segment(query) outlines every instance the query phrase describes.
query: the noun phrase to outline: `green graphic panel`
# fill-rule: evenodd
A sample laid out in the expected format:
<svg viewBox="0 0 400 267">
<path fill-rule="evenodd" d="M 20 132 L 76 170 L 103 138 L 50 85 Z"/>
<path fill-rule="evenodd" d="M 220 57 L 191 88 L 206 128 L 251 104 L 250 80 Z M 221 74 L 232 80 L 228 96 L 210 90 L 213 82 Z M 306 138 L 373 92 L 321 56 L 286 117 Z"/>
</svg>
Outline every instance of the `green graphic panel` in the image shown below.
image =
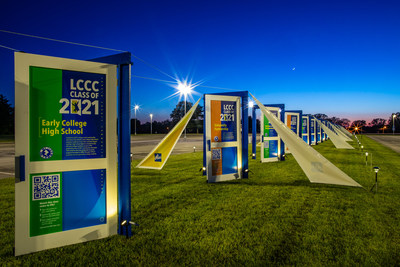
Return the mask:
<svg viewBox="0 0 400 267">
<path fill-rule="evenodd" d="M 59 102 L 62 97 L 62 70 L 36 67 L 31 66 L 29 72 L 29 105 L 30 157 L 30 161 L 40 161 L 45 160 L 50 157 L 54 160 L 62 160 L 62 145 L 61 126 L 62 116 L 59 112 L 60 106 Z"/>
<path fill-rule="evenodd" d="M 264 130 L 264 137 L 269 137 L 270 135 L 270 126 L 269 121 L 265 115 L 263 115 L 264 117 L 264 126 L 263 124 Z"/>
<path fill-rule="evenodd" d="M 265 148 L 267 147 L 264 147 L 264 155 L 263 153 L 264 159 L 270 158 L 269 157 L 269 153 L 270 155 L 269 148 L 270 147 Z M 268 142 L 267 142 L 265 143 L 270 143 Z"/>
<path fill-rule="evenodd" d="M 30 237 L 35 236 L 53 233 L 62 231 L 62 195 L 61 191 L 62 185 L 62 173 L 52 173 L 50 174 L 31 174 L 30 179 Z"/>
</svg>

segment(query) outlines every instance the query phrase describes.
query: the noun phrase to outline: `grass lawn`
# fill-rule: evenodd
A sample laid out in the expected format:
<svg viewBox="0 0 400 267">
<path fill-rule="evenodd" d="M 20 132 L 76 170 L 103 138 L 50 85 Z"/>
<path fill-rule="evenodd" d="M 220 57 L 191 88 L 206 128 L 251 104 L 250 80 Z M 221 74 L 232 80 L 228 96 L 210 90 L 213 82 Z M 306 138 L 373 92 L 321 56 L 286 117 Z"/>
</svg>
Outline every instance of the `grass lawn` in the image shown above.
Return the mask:
<svg viewBox="0 0 400 267">
<path fill-rule="evenodd" d="M 317 145 L 316 149 L 367 189 L 315 184 L 310 183 L 292 156 L 288 155 L 286 161 L 262 164 L 255 160 L 250 160 L 250 179 L 208 185 L 199 170 L 202 166 L 202 152 L 172 156 L 162 171 L 138 169 L 132 169 L 132 219 L 141 226 L 133 228 L 134 236 L 128 240 L 122 236 L 114 236 L 104 239 L 40 252 L 18 257 L 13 257 L 14 233 L 14 184 L 12 178 L 0 180 L 0 262 L 11 264 L 37 265 L 47 263 L 54 265 L 198 265 L 311 265 L 315 266 L 328 265 L 380 265 L 389 266 L 400 265 L 400 155 L 364 136 L 363 141 L 364 149 L 373 154 L 373 166 L 380 166 L 378 193 L 368 193 L 374 182 L 375 175 L 369 166 L 365 167 L 365 157 L 360 150 L 337 150 L 330 141 Z"/>
</svg>

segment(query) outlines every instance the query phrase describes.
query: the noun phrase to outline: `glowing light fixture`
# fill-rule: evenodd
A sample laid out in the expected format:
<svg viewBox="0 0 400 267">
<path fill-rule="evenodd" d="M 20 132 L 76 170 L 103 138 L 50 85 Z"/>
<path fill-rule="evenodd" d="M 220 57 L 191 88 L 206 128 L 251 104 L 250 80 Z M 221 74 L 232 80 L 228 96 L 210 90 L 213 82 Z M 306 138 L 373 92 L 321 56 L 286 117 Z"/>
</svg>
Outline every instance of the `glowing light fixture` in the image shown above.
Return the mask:
<svg viewBox="0 0 400 267">
<path fill-rule="evenodd" d="M 190 83 L 189 83 L 185 80 L 181 81 L 177 80 L 178 84 L 176 88 L 177 88 L 181 95 L 182 96 L 183 94 L 184 98 L 184 115 L 186 115 L 186 108 L 187 96 L 191 94 L 194 87 L 195 86 Z M 185 126 L 184 134 L 184 138 L 186 141 L 186 128 Z"/>
<path fill-rule="evenodd" d="M 137 115 L 137 111 L 139 108 L 139 106 L 137 105 L 134 106 L 135 116 L 135 130 L 134 134 L 136 135 L 136 127 Z"/>
</svg>

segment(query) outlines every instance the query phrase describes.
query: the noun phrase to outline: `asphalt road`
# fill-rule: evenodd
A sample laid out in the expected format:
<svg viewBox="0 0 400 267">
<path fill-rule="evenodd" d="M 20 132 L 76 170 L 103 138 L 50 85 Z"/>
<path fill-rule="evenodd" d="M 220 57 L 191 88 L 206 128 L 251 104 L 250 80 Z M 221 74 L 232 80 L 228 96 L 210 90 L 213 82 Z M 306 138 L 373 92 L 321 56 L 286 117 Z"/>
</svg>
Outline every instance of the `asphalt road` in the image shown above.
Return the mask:
<svg viewBox="0 0 400 267">
<path fill-rule="evenodd" d="M 161 134 L 155 134 L 151 135 L 150 134 L 146 135 L 141 135 L 131 136 L 131 151 L 133 154 L 133 160 L 142 159 L 163 139 L 165 135 Z M 0 179 L 3 178 L 14 177 L 14 142 L 4 142 L 0 144 Z M 176 154 L 189 153 L 194 151 L 194 146 L 196 151 L 202 151 L 203 145 L 203 134 L 188 134 L 186 139 L 181 137 L 174 149 L 172 154 Z"/>
<path fill-rule="evenodd" d="M 151 152 L 154 147 L 165 137 L 165 135 L 159 134 L 155 134 L 151 135 L 141 135 L 131 136 L 131 151 L 133 155 L 133 160 L 139 159 L 143 159 L 147 154 Z M 172 154 L 178 154 L 187 153 L 195 151 L 203 151 L 203 134 L 187 134 L 186 139 L 183 137 L 181 137 L 172 152 Z"/>
<path fill-rule="evenodd" d="M 14 142 L 3 142 L 1 143 L 0 144 L 0 178 L 14 177 Z"/>
<path fill-rule="evenodd" d="M 133 155 L 133 159 L 136 160 L 143 159 L 166 135 L 158 134 L 149 135 L 141 135 L 131 136 L 131 151 Z M 0 178 L 14 177 L 14 142 L 4 142 L 0 144 Z M 181 137 L 173 151 L 172 154 L 176 154 L 189 153 L 194 151 L 194 146 L 196 151 L 203 151 L 203 134 L 188 134 L 186 139 Z M 377 141 L 399 153 L 400 153 L 400 135 L 369 135 L 367 136 Z"/>
<path fill-rule="evenodd" d="M 391 148 L 393 150 L 398 153 L 400 153 L 400 135 L 368 135 L 370 138 L 382 144 L 387 147 Z"/>
</svg>

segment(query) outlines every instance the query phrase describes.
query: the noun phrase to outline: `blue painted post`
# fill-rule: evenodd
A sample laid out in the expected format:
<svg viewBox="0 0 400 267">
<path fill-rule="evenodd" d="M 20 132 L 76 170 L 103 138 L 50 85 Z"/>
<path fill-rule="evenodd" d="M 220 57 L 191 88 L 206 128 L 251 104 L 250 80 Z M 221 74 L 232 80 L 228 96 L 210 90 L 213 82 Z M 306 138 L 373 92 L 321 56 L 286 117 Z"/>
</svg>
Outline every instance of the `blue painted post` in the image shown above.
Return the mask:
<svg viewBox="0 0 400 267">
<path fill-rule="evenodd" d="M 252 159 L 256 159 L 256 134 L 257 136 L 256 127 L 257 127 L 256 120 L 256 106 L 253 106 L 252 111 Z"/>
<path fill-rule="evenodd" d="M 131 180 L 130 141 L 130 131 L 131 133 L 130 124 L 131 115 L 130 112 L 131 88 L 131 64 L 121 64 L 119 70 L 120 74 L 119 107 L 118 134 L 119 140 L 119 151 L 118 155 L 119 159 L 119 194 L 124 197 L 119 200 L 119 226 L 125 219 L 128 223 L 128 227 L 119 227 L 118 233 L 129 237 L 132 235 L 131 226 L 129 223 L 131 220 Z"/>
<path fill-rule="evenodd" d="M 206 105 L 205 94 L 203 94 L 203 105 L 204 109 L 203 126 L 203 169 L 203 175 L 206 175 L 206 172 L 205 167 L 207 166 L 206 157 L 206 152 L 207 154 L 206 148 L 207 150 L 206 141 L 206 109 L 205 111 Z"/>
<path fill-rule="evenodd" d="M 118 167 L 118 209 L 119 221 L 118 234 L 123 235 L 132 236 L 130 220 L 131 222 L 131 182 L 130 141 L 130 117 L 131 81 L 131 53 L 129 52 L 122 53 L 90 60 L 91 61 L 118 65 L 118 115 Z M 128 226 L 121 227 L 121 223 L 126 220 Z"/>
<path fill-rule="evenodd" d="M 243 178 L 248 178 L 248 168 L 248 134 L 249 130 L 248 119 L 248 92 L 246 91 L 242 96 L 242 116 L 243 120 L 242 129 L 242 154 L 243 168 L 244 172 L 243 174 Z"/>
</svg>

